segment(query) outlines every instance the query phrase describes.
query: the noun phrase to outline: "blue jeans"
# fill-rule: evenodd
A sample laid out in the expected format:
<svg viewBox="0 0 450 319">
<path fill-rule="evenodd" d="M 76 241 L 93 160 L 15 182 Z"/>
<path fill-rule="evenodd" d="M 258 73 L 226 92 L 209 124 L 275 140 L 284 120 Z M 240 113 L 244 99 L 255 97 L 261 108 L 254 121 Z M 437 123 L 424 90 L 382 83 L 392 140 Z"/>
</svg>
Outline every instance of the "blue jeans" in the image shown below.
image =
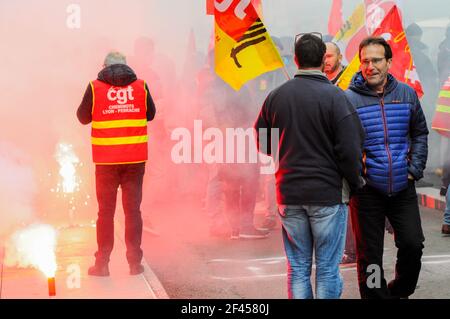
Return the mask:
<svg viewBox="0 0 450 319">
<path fill-rule="evenodd" d="M 444 224 L 450 225 L 450 190 L 447 190 L 446 199 L 446 206 L 444 214 Z"/>
<path fill-rule="evenodd" d="M 316 299 L 337 299 L 341 296 L 343 285 L 343 280 L 339 270 L 339 265 L 343 255 L 345 243 L 348 212 L 345 204 L 331 206 L 320 206 L 280 205 L 279 210 L 283 226 L 283 239 L 288 265 L 288 292 L 289 298 L 302 299 L 314 299 L 311 282 L 312 258 L 314 250 L 316 269 Z"/>
</svg>

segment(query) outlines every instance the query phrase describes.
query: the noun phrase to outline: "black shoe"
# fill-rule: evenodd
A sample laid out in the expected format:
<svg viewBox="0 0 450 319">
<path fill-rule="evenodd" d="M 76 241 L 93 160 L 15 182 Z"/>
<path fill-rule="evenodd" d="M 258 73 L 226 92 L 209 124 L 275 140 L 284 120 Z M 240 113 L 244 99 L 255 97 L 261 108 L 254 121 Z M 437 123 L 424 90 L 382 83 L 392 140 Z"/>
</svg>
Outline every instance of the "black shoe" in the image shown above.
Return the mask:
<svg viewBox="0 0 450 319">
<path fill-rule="evenodd" d="M 444 224 L 442 226 L 442 231 L 441 229 L 442 234 L 446 235 L 450 235 L 450 225 Z"/>
<path fill-rule="evenodd" d="M 142 264 L 131 264 L 129 268 L 130 268 L 130 275 L 136 275 L 140 274 L 144 272 L 144 268 Z"/>
<path fill-rule="evenodd" d="M 405 295 L 403 295 L 397 291 L 394 285 L 394 280 L 391 280 L 388 284 L 387 286 L 391 299 L 409 299 L 409 296 Z M 416 290 L 418 287 L 419 286 L 416 286 Z"/>
<path fill-rule="evenodd" d="M 110 275 L 109 270 L 108 264 L 102 265 L 97 264 L 93 266 L 91 266 L 88 270 L 88 275 L 90 276 L 107 277 Z"/>
</svg>

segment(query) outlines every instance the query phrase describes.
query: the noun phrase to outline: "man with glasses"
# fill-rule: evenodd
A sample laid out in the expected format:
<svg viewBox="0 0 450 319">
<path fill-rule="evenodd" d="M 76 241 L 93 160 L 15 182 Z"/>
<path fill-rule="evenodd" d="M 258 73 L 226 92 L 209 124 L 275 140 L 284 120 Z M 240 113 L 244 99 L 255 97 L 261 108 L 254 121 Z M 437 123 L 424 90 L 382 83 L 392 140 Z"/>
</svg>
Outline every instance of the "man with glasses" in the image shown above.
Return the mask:
<svg viewBox="0 0 450 319">
<path fill-rule="evenodd" d="M 295 77 L 271 92 L 266 99 L 255 124 L 259 151 L 274 156 L 278 163 L 276 177 L 278 210 L 283 224 L 282 233 L 288 264 L 288 298 L 314 298 L 311 282 L 312 259 L 314 250 L 316 270 L 316 298 L 339 298 L 342 292 L 343 284 L 339 269 L 344 247 L 347 221 L 347 207 L 344 203 L 344 178 L 354 192 L 362 183 L 360 176 L 362 143 L 364 138 L 362 127 L 356 112 L 341 89 L 331 84 L 323 72 L 326 47 L 319 34 L 304 34 L 296 37 L 295 50 L 295 60 L 299 69 Z M 271 151 L 271 129 L 279 129 L 278 148 Z"/>
<path fill-rule="evenodd" d="M 351 213 L 356 237 L 358 276 L 361 298 L 406 298 L 414 293 L 421 268 L 421 259 L 424 240 L 415 186 L 415 182 L 423 177 L 428 152 L 427 141 L 428 129 L 422 109 L 416 93 L 411 87 L 396 80 L 389 72 L 392 61 L 392 49 L 382 37 L 370 37 L 363 40 L 359 47 L 359 55 L 361 63 L 361 71 L 355 74 L 346 94 L 357 110 L 366 132 L 363 154 L 363 175 L 367 183 L 351 200 Z M 394 280 L 387 285 L 384 275 L 382 262 L 385 222 L 386 216 L 394 229 L 395 243 L 398 249 Z"/>
</svg>

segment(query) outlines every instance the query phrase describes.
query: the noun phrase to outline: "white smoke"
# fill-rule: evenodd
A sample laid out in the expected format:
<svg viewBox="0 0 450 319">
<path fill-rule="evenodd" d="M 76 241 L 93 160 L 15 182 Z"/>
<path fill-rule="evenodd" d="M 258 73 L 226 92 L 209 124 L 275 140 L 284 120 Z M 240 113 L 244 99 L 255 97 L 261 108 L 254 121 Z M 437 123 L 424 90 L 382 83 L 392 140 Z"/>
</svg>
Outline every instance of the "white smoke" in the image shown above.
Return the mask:
<svg viewBox="0 0 450 319">
<path fill-rule="evenodd" d="M 30 267 L 38 269 L 44 273 L 48 277 L 54 277 L 57 268 L 55 252 L 56 244 L 56 238 L 57 234 L 55 229 L 51 226 L 42 224 L 35 224 L 15 232 L 6 243 L 5 248 L 5 265 L 9 267 L 30 268 Z"/>
<path fill-rule="evenodd" d="M 22 153 L 15 147 L 9 143 L 0 142 L 0 185 L 1 189 L 0 194 L 0 236 L 13 229 L 15 226 L 26 223 L 33 217 L 33 201 L 36 190 L 36 186 L 32 170 L 30 166 L 26 164 L 26 155 Z"/>
</svg>

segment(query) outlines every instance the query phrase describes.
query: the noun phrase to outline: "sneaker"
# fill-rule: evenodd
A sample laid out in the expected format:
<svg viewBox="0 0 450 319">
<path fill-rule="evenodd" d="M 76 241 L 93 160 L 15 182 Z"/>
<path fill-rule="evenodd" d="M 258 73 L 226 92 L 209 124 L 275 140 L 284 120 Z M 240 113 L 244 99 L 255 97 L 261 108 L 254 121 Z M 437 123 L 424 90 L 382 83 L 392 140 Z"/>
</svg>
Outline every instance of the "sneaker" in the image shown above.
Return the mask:
<svg viewBox="0 0 450 319">
<path fill-rule="evenodd" d="M 248 228 L 250 229 L 245 229 L 240 231 L 239 234 L 239 238 L 246 239 L 260 239 L 267 238 L 269 234 L 267 231 L 257 230 L 259 229 L 253 228 Z"/>
<path fill-rule="evenodd" d="M 274 229 L 277 225 L 277 223 L 275 219 L 271 218 L 266 218 L 261 226 L 257 228 L 258 230 L 265 231 L 269 231 Z"/>
<path fill-rule="evenodd" d="M 107 277 L 110 275 L 109 270 L 108 264 L 103 265 L 97 264 L 88 269 L 88 275 L 90 276 Z"/>
<path fill-rule="evenodd" d="M 239 239 L 240 235 L 239 230 L 232 230 L 231 234 L 230 239 L 235 240 Z"/>
<path fill-rule="evenodd" d="M 156 236 L 160 236 L 160 234 L 154 227 L 150 221 L 146 220 L 145 219 L 143 227 L 143 231 L 151 235 Z"/>
<path fill-rule="evenodd" d="M 129 269 L 130 267 L 130 275 L 136 275 L 140 274 L 144 272 L 144 268 L 142 264 L 130 264 Z"/>
<path fill-rule="evenodd" d="M 442 231 L 441 229 L 442 234 L 446 235 L 450 235 L 450 225 L 446 224 L 443 224 L 442 227 Z"/>
</svg>

